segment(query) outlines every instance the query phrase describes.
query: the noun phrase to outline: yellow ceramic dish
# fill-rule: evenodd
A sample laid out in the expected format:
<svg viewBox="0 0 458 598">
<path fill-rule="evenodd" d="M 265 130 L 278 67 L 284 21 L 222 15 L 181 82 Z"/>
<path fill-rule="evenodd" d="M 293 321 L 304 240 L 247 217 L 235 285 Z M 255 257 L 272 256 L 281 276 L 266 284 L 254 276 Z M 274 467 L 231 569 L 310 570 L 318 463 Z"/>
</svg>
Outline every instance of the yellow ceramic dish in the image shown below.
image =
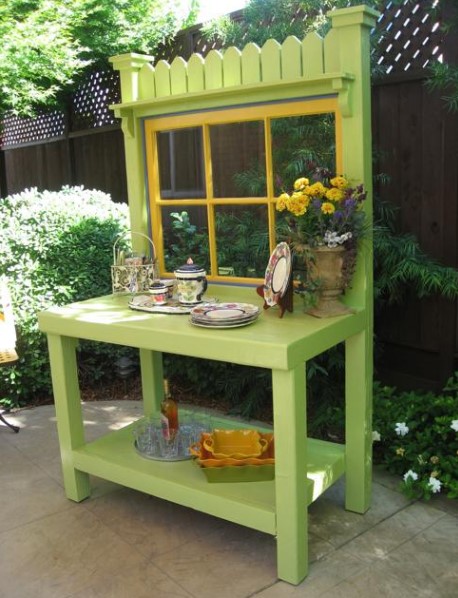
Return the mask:
<svg viewBox="0 0 458 598">
<path fill-rule="evenodd" d="M 203 440 L 203 447 L 216 459 L 228 459 L 226 458 L 239 459 L 254 458 L 259 457 L 265 452 L 268 447 L 268 442 L 260 436 L 258 431 L 250 429 L 233 430 L 219 429 L 215 429 L 211 435 Z"/>
<path fill-rule="evenodd" d="M 258 457 L 248 457 L 241 459 L 236 459 L 229 457 L 222 459 L 215 459 L 211 453 L 205 447 L 206 441 L 211 438 L 211 434 L 203 433 L 200 441 L 192 445 L 189 449 L 191 455 L 197 457 L 196 461 L 202 468 L 215 467 L 238 467 L 248 465 L 254 466 L 269 465 L 274 465 L 275 461 L 274 454 L 274 450 L 273 433 L 260 433 L 260 440 L 268 446 L 263 454 Z"/>
<path fill-rule="evenodd" d="M 206 477 L 208 482 L 213 483 L 229 483 L 252 482 L 259 482 L 273 480 L 275 477 L 275 465 L 266 465 L 256 466 L 244 465 L 246 466 L 236 467 L 229 466 L 223 467 L 199 467 Z"/>
</svg>

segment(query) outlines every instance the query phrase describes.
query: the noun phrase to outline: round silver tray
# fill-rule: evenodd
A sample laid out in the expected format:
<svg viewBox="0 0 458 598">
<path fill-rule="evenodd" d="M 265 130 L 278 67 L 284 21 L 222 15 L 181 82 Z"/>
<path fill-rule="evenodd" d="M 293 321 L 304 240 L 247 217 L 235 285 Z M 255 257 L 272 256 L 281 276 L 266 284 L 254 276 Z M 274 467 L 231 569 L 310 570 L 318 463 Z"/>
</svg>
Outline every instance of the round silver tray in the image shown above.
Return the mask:
<svg viewBox="0 0 458 598">
<path fill-rule="evenodd" d="M 184 453 L 182 447 L 180 447 L 181 452 L 175 457 L 164 457 L 160 455 L 147 453 L 140 450 L 137 445 L 137 441 L 135 439 L 134 444 L 135 449 L 142 457 L 153 460 L 167 462 L 173 462 L 187 460 L 191 459 L 193 457 L 189 454 L 189 450 L 190 449 L 186 448 L 187 454 Z"/>
</svg>

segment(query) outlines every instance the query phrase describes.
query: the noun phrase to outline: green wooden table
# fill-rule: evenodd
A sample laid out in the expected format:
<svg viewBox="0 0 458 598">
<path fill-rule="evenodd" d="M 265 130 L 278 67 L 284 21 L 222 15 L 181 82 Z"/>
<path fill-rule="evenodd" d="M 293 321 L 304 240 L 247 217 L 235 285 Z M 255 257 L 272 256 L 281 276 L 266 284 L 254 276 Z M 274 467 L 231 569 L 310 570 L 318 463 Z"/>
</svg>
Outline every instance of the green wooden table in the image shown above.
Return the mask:
<svg viewBox="0 0 458 598">
<path fill-rule="evenodd" d="M 362 310 L 347 316 L 322 320 L 303 314 L 300 305 L 280 319 L 276 308 L 263 311 L 258 320 L 250 326 L 231 329 L 208 329 L 192 326 L 187 315 L 153 314 L 129 310 L 127 295 L 110 295 L 47 310 L 39 314 L 40 329 L 47 332 L 65 489 L 68 499 L 80 501 L 90 496 L 89 474 L 277 536 L 278 578 L 297 585 L 308 573 L 307 532 L 307 506 L 346 472 L 346 509 L 363 513 L 370 505 L 371 461 L 370 382 L 366 369 L 366 312 Z M 163 394 L 162 353 L 178 354 L 267 368 L 272 371 L 276 469 L 274 481 L 242 483 L 208 483 L 201 471 L 190 461 L 167 463 L 144 459 L 134 450 L 131 426 L 110 433 L 92 442 L 85 442 L 75 351 L 79 339 L 87 339 L 139 348 L 145 415 L 157 409 Z M 306 360 L 343 341 L 346 347 L 346 446 L 306 438 Z M 224 285 L 211 285 L 207 293 L 223 301 L 237 301 L 263 305 L 254 288 Z"/>
</svg>

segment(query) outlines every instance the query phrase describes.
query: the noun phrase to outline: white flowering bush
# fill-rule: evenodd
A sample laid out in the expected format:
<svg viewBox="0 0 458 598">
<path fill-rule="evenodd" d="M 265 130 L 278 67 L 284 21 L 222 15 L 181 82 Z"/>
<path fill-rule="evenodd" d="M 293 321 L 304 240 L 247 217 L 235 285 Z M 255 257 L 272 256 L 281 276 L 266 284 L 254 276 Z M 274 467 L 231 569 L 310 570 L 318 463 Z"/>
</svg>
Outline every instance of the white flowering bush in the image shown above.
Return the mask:
<svg viewBox="0 0 458 598">
<path fill-rule="evenodd" d="M 374 388 L 374 410 L 373 435 L 374 461 L 385 465 L 389 471 L 402 476 L 401 487 L 408 497 L 429 499 L 434 495 L 444 493 L 450 498 L 458 498 L 458 375 L 448 381 L 441 396 L 430 393 L 406 392 L 397 393 L 395 389 L 377 384 Z"/>
</svg>

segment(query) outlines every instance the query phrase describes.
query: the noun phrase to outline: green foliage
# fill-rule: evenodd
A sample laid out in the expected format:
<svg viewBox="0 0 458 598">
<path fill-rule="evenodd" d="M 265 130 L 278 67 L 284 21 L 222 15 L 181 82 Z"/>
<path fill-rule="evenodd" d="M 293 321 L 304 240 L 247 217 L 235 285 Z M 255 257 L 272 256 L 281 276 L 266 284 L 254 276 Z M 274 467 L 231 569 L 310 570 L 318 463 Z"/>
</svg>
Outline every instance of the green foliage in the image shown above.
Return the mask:
<svg viewBox="0 0 458 598">
<path fill-rule="evenodd" d="M 416 297 L 421 298 L 437 293 L 448 299 L 454 299 L 458 297 L 458 273 L 456 269 L 439 264 L 422 250 L 415 236 L 410 234 L 401 234 L 396 231 L 395 220 L 396 207 L 391 204 L 377 200 L 374 204 L 375 221 L 373 234 L 374 254 L 374 295 L 378 311 L 386 304 L 400 303 L 405 297 L 407 292 L 414 293 Z"/>
<path fill-rule="evenodd" d="M 247 208 L 240 210 L 235 210 L 231 212 L 218 211 L 216 215 L 216 232 L 218 241 L 217 250 L 218 264 L 222 266 L 231 266 L 234 270 L 234 275 L 240 277 L 263 277 L 269 257 L 269 243 L 267 229 L 267 223 L 259 217 L 259 213 L 252 209 Z"/>
<path fill-rule="evenodd" d="M 458 498 L 458 381 L 457 374 L 449 380 L 445 390 L 447 394 L 435 395 L 431 393 L 405 392 L 398 393 L 392 388 L 376 384 L 374 390 L 374 416 L 373 420 L 374 440 L 374 458 L 376 463 L 383 463 L 390 472 L 405 476 L 401 488 L 409 497 L 429 499 L 435 492 L 446 492 L 449 498 Z"/>
<path fill-rule="evenodd" d="M 248 42 L 253 42 L 261 46 L 271 37 L 281 43 L 291 34 L 301 39 L 311 31 L 316 31 L 322 35 L 329 29 L 329 23 L 325 13 L 335 8 L 343 8 L 348 6 L 362 4 L 358 1 L 348 0 L 250 0 L 243 11 L 243 21 L 239 22 L 232 21 L 227 17 L 223 17 L 208 24 L 205 28 L 206 35 L 211 39 L 219 38 L 225 47 L 234 46 L 241 48 Z M 379 8 L 383 3 L 375 0 L 366 0 L 365 4 Z M 304 20 L 294 18 L 299 11 L 304 11 Z"/>
<path fill-rule="evenodd" d="M 216 216 L 216 228 L 219 240 L 218 247 L 218 265 L 223 266 L 229 266 L 233 268 L 236 276 L 264 276 L 268 258 L 268 237 L 265 223 L 257 217 L 257 213 L 248 210 L 229 212 L 217 211 Z M 187 256 L 191 256 L 193 260 L 208 271 L 209 267 L 209 249 L 207 228 L 198 229 L 192 222 L 187 211 L 171 213 L 171 230 L 166 233 L 164 245 L 165 251 L 165 260 L 168 270 L 172 270 L 182 265 Z"/>
<path fill-rule="evenodd" d="M 0 201 L 0 276 L 5 275 L 11 293 L 18 340 L 17 349 L 20 359 L 15 365 L 0 370 L 0 402 L 9 405 L 18 405 L 50 393 L 50 375 L 45 335 L 38 330 L 37 314 L 51 305 L 58 305 L 111 293 L 111 278 L 112 248 L 114 240 L 127 227 L 127 206 L 113 203 L 105 193 L 77 188 L 64 187 L 60 192 L 40 192 L 35 189 L 27 190 L 20 194 L 10 196 Z M 86 354 L 89 360 L 83 368 L 89 378 L 95 379 L 107 370 L 106 363 L 112 364 L 117 350 L 93 343 L 82 343 L 79 350 L 83 361 Z"/>
<path fill-rule="evenodd" d="M 230 413 L 239 415 L 245 418 L 261 417 L 272 403 L 272 387 L 270 371 L 265 369 L 216 361 L 173 355 L 173 358 L 165 354 L 165 369 L 167 376 L 183 388 L 192 388 L 192 392 L 204 398 L 215 400 L 221 399 L 224 403 L 229 405 Z"/>
<path fill-rule="evenodd" d="M 437 62 L 431 65 L 430 70 L 430 77 L 426 82 L 426 86 L 430 91 L 443 90 L 445 95 L 441 96 L 451 112 L 458 112 L 458 66 L 453 64 Z"/>
<path fill-rule="evenodd" d="M 451 112 L 458 112 L 458 65 L 453 63 L 447 62 L 448 56 L 445 56 L 445 61 L 439 59 L 429 66 L 430 72 L 430 77 L 425 83 L 427 87 L 430 91 L 441 90 L 445 93 L 442 98 Z M 442 30 L 445 36 L 453 34 L 456 42 L 458 29 L 458 7 L 456 2 L 447 1 L 448 15 L 448 21 L 442 23 Z"/>
<path fill-rule="evenodd" d="M 171 0 L 166 3 L 159 0 L 71 0 L 4 0 L 0 8 L 0 65 L 0 115 L 10 112 L 23 116 L 33 115 L 38 107 L 56 107 L 65 96 L 91 68 L 108 68 L 108 57 L 127 52 L 153 53 L 159 44 L 167 42 L 182 26 L 190 24 L 185 17 L 180 0 Z M 191 5 L 190 13 L 194 15 L 195 1 Z"/>
<path fill-rule="evenodd" d="M 209 251 L 207 229 L 199 230 L 196 225 L 192 224 L 188 212 L 183 211 L 170 213 L 171 219 L 171 230 L 166 229 L 164 242 L 165 262 L 168 270 L 172 271 L 181 266 L 186 261 L 187 257 L 191 257 L 195 263 L 197 263 L 205 269 L 209 270 Z"/>
</svg>

